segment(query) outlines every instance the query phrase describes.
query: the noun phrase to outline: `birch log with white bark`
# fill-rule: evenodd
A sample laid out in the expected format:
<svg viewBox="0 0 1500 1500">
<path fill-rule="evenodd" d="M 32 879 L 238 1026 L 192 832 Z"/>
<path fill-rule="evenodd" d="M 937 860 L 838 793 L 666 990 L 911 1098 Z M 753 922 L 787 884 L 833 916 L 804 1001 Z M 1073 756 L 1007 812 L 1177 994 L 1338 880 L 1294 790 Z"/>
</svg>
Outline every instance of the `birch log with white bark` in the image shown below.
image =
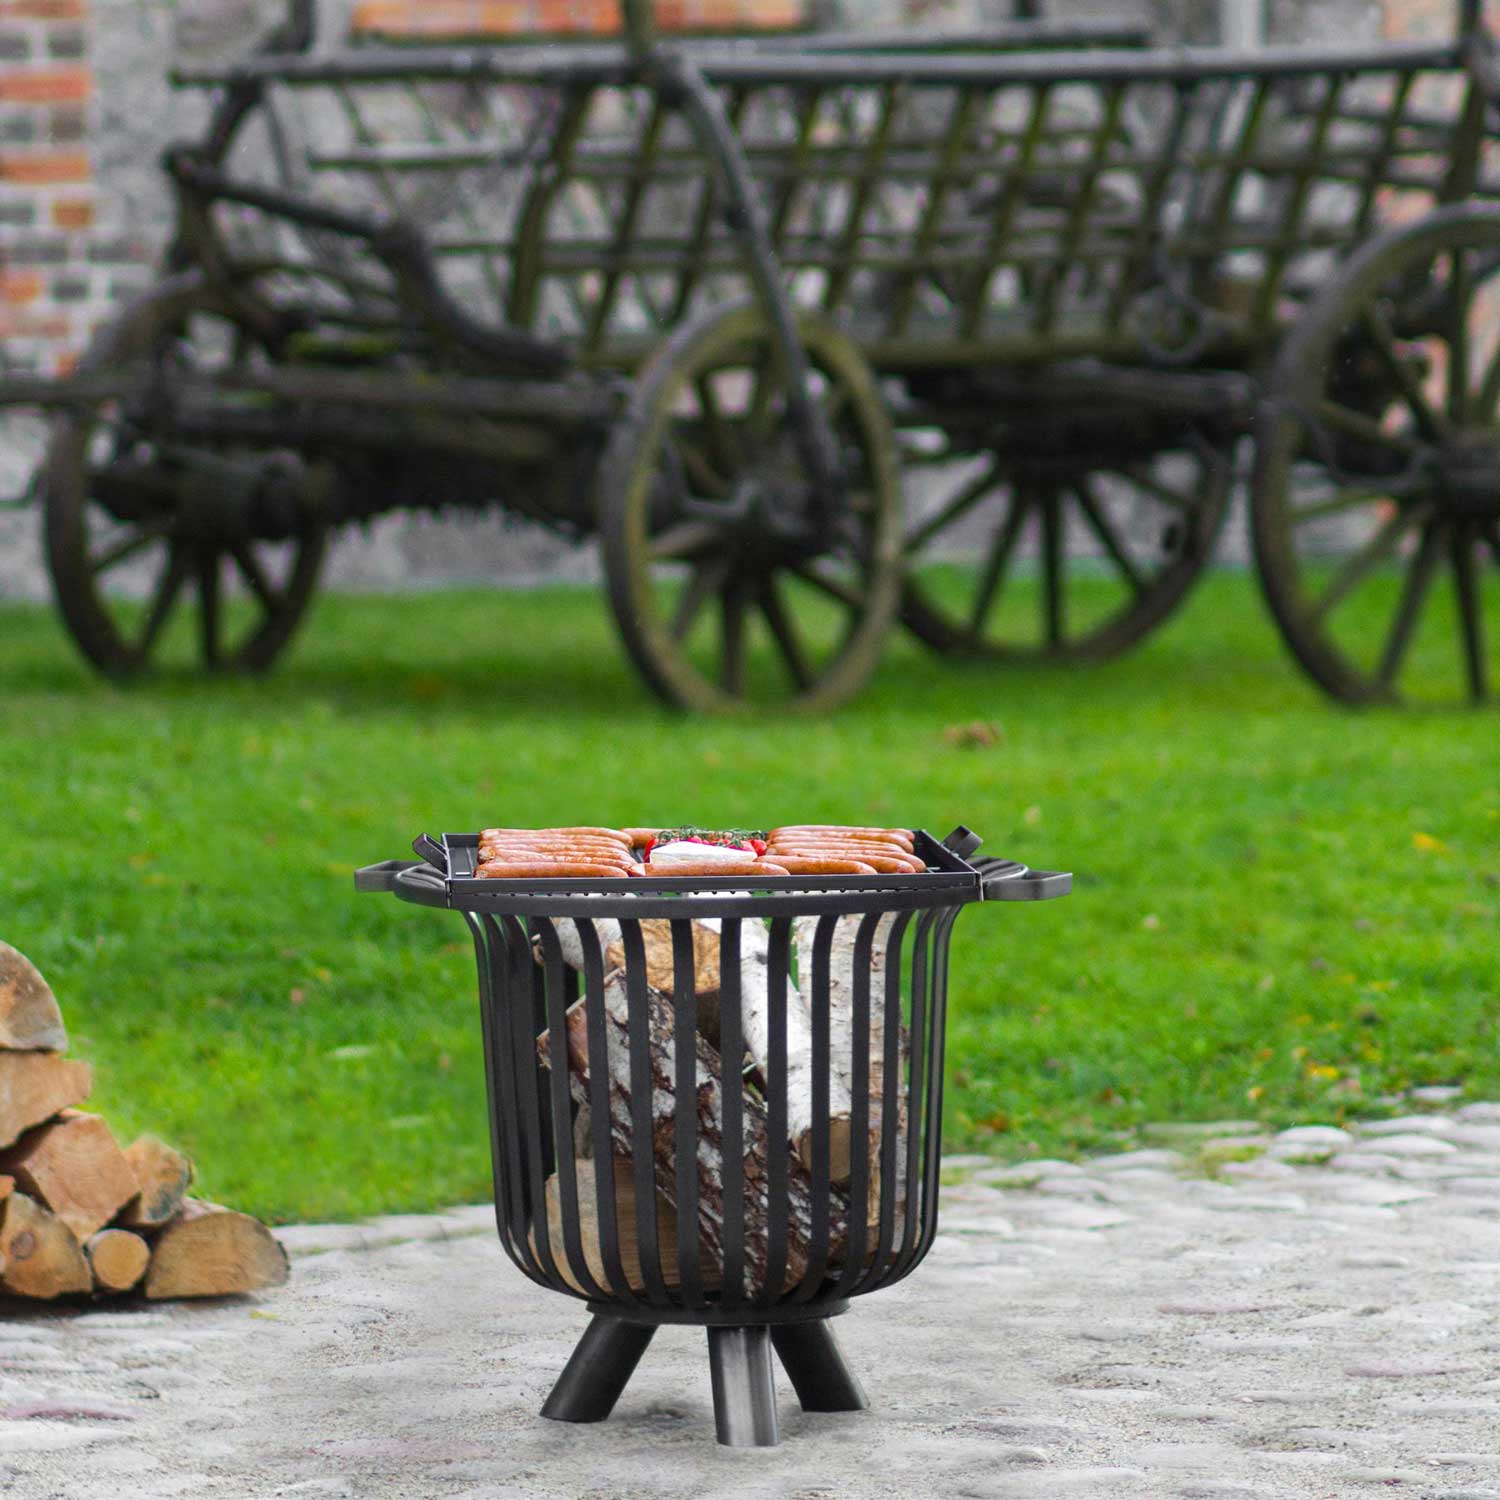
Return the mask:
<svg viewBox="0 0 1500 1500">
<path fill-rule="evenodd" d="M 896 1054 L 896 1107 L 893 1121 L 884 1120 L 886 1028 L 886 977 L 891 935 L 897 913 L 886 913 L 878 918 L 871 936 L 868 1000 L 869 1015 L 867 1088 L 868 1120 L 865 1148 L 868 1170 L 867 1222 L 877 1225 L 881 1206 L 880 1161 L 884 1131 L 892 1132 L 891 1150 L 895 1172 L 895 1209 L 898 1225 L 905 1201 L 905 1181 L 909 1144 L 906 1096 L 902 1084 L 908 1073 L 910 1040 L 906 1027 L 898 1024 Z M 839 1096 L 848 1100 L 848 1114 L 830 1121 L 831 1172 L 836 1182 L 845 1183 L 851 1174 L 856 1148 L 853 1140 L 855 1031 L 855 979 L 858 935 L 865 916 L 856 913 L 835 918 L 828 959 L 830 1072 L 838 1080 Z M 820 918 L 812 916 L 795 919 L 792 937 L 797 950 L 799 986 L 805 1007 L 812 1012 L 814 952 Z M 810 1140 L 798 1143 L 799 1153 L 810 1146 Z M 810 1154 L 802 1159 L 810 1166 Z"/>
<path fill-rule="evenodd" d="M 812 1161 L 813 1101 L 813 1068 L 811 1013 L 806 997 L 789 975 L 786 989 L 785 1022 L 786 1050 L 784 1076 L 787 1104 L 787 1130 L 797 1160 L 805 1169 Z M 741 1027 L 746 1049 L 769 1086 L 775 1088 L 779 1059 L 772 1060 L 770 1044 L 770 934 L 764 924 L 754 918 L 740 922 L 740 993 Z M 849 1095 L 847 1081 L 830 1070 L 829 1083 L 830 1146 L 833 1159 L 832 1181 L 837 1182 L 848 1177 Z M 705 918 L 701 924 L 719 930 L 719 919 Z"/>
</svg>

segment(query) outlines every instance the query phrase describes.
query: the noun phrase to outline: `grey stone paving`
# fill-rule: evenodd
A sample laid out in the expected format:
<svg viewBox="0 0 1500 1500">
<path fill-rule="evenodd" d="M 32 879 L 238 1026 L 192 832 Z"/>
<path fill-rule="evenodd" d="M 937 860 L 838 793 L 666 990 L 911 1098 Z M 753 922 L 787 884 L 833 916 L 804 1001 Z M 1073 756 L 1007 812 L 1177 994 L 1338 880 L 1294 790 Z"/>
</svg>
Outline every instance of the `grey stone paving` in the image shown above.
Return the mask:
<svg viewBox="0 0 1500 1500">
<path fill-rule="evenodd" d="M 123 1500 L 172 1496 L 439 1497 L 468 1500 L 646 1496 L 861 1500 L 865 1497 L 1356 1497 L 1391 1492 L 1429 1500 L 1500 1499 L 1500 1105 L 1471 1105 L 1347 1131 L 1317 1126 L 1261 1137 L 1239 1124 L 1157 1130 L 1146 1148 L 1088 1162 L 1001 1167 L 977 1157 L 950 1158 L 941 1233 L 926 1264 L 906 1284 L 856 1303 L 838 1330 L 875 1403 L 868 1414 L 804 1416 L 782 1382 L 783 1445 L 777 1450 L 723 1450 L 714 1445 L 703 1335 L 691 1329 L 663 1330 L 610 1422 L 591 1428 L 547 1424 L 535 1412 L 584 1322 L 582 1308 L 531 1286 L 501 1255 L 488 1207 L 284 1232 L 295 1259 L 291 1286 L 259 1301 L 35 1314 L 11 1306 L 0 1329 L 0 1493 L 35 1500 Z"/>
</svg>

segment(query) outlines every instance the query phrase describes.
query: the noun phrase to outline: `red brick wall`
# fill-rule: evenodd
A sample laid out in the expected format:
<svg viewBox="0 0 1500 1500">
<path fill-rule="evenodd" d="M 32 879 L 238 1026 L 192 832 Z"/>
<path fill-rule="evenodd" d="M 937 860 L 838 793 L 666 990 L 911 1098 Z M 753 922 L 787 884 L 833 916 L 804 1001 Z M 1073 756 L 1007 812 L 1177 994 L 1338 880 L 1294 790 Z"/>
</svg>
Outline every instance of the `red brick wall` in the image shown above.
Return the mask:
<svg viewBox="0 0 1500 1500">
<path fill-rule="evenodd" d="M 614 33 L 621 27 L 619 0 L 359 0 L 350 23 L 355 35 L 424 38 L 464 36 L 515 36 Z M 809 0 L 656 0 L 657 23 L 665 30 L 704 31 L 739 31 L 755 29 L 787 29 L 807 23 Z"/>
<path fill-rule="evenodd" d="M 0 348 L 5 365 L 51 371 L 65 367 L 97 318 L 108 295 L 108 270 L 89 257 L 96 205 L 87 140 L 92 77 L 88 63 L 87 0 L 0 0 Z"/>
</svg>

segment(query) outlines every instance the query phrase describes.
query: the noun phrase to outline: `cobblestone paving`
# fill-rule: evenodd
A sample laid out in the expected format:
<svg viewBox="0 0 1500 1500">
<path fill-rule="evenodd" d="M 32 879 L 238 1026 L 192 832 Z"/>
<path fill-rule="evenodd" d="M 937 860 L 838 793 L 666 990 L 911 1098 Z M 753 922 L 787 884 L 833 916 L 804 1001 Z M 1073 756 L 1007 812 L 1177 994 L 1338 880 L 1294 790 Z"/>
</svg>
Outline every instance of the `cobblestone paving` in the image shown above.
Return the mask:
<svg viewBox="0 0 1500 1500">
<path fill-rule="evenodd" d="M 1500 1498 L 1500 1105 L 1477 1104 L 1344 1130 L 1315 1126 L 1263 1137 L 1237 1125 L 1158 1127 L 1148 1147 L 1080 1165 L 1041 1161 L 1007 1169 L 974 1157 L 950 1158 L 941 1234 L 926 1265 L 902 1286 L 856 1303 L 838 1330 L 874 1401 L 868 1414 L 804 1416 L 782 1382 L 783 1445 L 778 1450 L 723 1450 L 714 1445 L 703 1335 L 691 1329 L 663 1330 L 609 1423 L 589 1428 L 547 1424 L 534 1413 L 585 1321 L 582 1309 L 530 1285 L 501 1255 L 488 1208 L 284 1232 L 295 1259 L 291 1286 L 261 1301 L 35 1314 L 11 1305 L 0 1328 L 0 1494 L 38 1500 L 131 1500 L 135 1497 L 567 1497 L 720 1496 L 748 1500 L 860 1500 L 864 1497 L 1355 1497 L 1391 1492 L 1429 1500 Z"/>
</svg>

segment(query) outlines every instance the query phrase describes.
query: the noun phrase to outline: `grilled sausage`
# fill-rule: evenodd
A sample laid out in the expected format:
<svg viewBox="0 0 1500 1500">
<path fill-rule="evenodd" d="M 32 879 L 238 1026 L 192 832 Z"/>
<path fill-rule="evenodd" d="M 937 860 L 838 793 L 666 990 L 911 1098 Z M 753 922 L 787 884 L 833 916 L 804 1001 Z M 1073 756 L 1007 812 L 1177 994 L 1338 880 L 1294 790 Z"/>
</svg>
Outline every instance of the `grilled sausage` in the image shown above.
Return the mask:
<svg viewBox="0 0 1500 1500">
<path fill-rule="evenodd" d="M 825 874 L 872 875 L 879 873 L 873 864 L 861 860 L 818 856 L 786 854 L 777 852 L 775 863 L 785 868 L 790 874 L 819 875 Z"/>
<path fill-rule="evenodd" d="M 927 866 L 919 859 L 892 847 L 840 842 L 804 840 L 795 841 L 789 840 L 768 847 L 768 856 L 774 857 L 783 854 L 805 857 L 861 860 L 875 863 L 879 873 L 923 873 Z M 881 868 L 882 864 L 891 868 Z"/>
<path fill-rule="evenodd" d="M 523 838 L 537 834 L 561 835 L 568 838 L 603 838 L 611 843 L 616 843 L 624 849 L 630 848 L 630 839 L 617 828 L 480 828 L 480 838 L 512 838 L 518 836 Z"/>
<path fill-rule="evenodd" d="M 544 878 L 626 878 L 628 872 L 620 866 L 561 860 L 550 861 L 519 858 L 487 861 L 477 866 L 476 875 L 482 878 L 525 879 Z"/>
<path fill-rule="evenodd" d="M 550 839 L 537 837 L 528 839 L 518 838 L 483 842 L 478 846 L 482 857 L 499 857 L 509 852 L 526 850 L 579 856 L 587 859 L 596 857 L 612 861 L 629 861 L 631 854 L 620 845 L 582 840 Z"/>
<path fill-rule="evenodd" d="M 910 830 L 836 825 L 785 825 L 771 830 L 770 839 L 774 840 L 781 835 L 802 834 L 862 837 L 870 837 L 899 844 L 909 853 L 915 845 Z"/>
</svg>

